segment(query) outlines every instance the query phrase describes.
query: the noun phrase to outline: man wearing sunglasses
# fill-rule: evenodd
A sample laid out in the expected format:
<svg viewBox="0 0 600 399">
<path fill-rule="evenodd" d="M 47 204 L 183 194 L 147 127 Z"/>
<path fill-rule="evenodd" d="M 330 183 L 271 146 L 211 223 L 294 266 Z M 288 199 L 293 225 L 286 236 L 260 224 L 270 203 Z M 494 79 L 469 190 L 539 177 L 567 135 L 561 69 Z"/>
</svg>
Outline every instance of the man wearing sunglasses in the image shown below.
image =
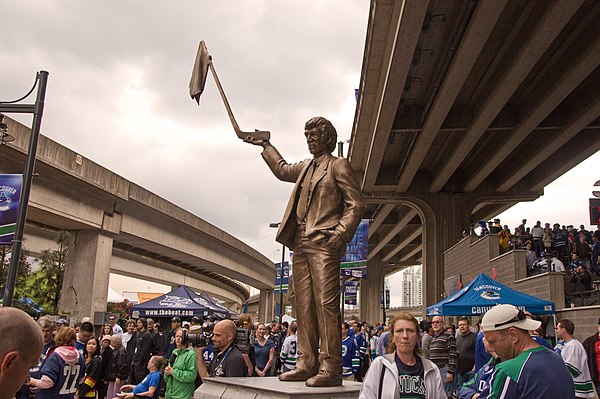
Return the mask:
<svg viewBox="0 0 600 399">
<path fill-rule="evenodd" d="M 431 321 L 433 330 L 433 335 L 429 345 L 429 359 L 437 365 L 439 369 L 446 394 L 451 398 L 455 388 L 455 375 L 457 360 L 456 338 L 445 330 L 444 320 L 442 316 L 434 316 Z"/>
<path fill-rule="evenodd" d="M 512 305 L 504 304 L 496 306 L 487 312 L 483 317 L 481 326 L 490 350 L 496 353 L 503 361 L 496 366 L 495 371 L 490 380 L 490 393 L 487 399 L 550 398 L 568 399 L 575 398 L 575 388 L 568 370 L 562 359 L 553 352 L 536 343 L 527 331 L 537 329 L 541 323 L 526 316 L 523 311 Z"/>
<path fill-rule="evenodd" d="M 122 334 L 123 334 L 123 330 L 122 327 L 117 324 L 116 316 L 114 314 L 110 314 L 108 318 L 108 323 L 111 327 L 113 331 L 113 335 Z"/>
</svg>

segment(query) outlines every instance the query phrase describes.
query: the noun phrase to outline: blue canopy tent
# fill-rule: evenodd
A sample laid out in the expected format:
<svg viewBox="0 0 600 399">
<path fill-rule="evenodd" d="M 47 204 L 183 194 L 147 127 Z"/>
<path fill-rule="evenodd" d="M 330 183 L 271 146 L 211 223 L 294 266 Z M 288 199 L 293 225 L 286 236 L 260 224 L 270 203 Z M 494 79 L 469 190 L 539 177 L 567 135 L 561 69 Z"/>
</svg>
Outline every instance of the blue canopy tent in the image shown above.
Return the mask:
<svg viewBox="0 0 600 399">
<path fill-rule="evenodd" d="M 460 290 L 447 298 L 431 306 L 427 307 L 427 316 L 441 315 L 448 316 L 458 316 L 481 315 L 497 304 L 511 304 L 516 306 L 533 314 L 540 315 L 555 314 L 555 305 L 553 302 L 542 300 L 532 296 L 525 294 L 501 284 L 485 274 L 481 273 Z"/>
<path fill-rule="evenodd" d="M 131 311 L 134 312 L 138 311 L 140 317 L 165 318 L 176 317 L 189 317 L 198 316 L 205 317 L 209 315 L 211 311 L 209 307 L 201 304 L 195 300 L 199 296 L 187 286 L 182 286 L 169 293 L 158 297 L 143 303 L 132 306 Z"/>
</svg>

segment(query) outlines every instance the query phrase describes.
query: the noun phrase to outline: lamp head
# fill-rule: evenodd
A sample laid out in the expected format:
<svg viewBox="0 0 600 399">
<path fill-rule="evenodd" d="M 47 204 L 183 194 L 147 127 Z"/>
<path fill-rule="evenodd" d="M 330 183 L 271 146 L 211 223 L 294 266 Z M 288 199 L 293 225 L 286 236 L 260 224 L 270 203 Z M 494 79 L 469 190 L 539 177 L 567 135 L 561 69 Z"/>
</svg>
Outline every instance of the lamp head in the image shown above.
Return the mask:
<svg viewBox="0 0 600 399">
<path fill-rule="evenodd" d="M 8 126 L 4 121 L 4 115 L 0 113 L 0 145 L 2 145 L 15 140 L 15 137 L 9 134 L 8 131 Z"/>
</svg>

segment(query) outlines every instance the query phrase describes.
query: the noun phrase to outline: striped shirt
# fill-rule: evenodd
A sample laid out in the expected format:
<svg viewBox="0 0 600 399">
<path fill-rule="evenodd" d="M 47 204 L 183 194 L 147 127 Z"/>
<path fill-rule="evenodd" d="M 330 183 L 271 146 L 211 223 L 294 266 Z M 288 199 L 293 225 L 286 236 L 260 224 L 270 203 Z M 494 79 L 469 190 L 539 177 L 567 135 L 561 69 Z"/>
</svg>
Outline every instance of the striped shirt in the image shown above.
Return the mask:
<svg viewBox="0 0 600 399">
<path fill-rule="evenodd" d="M 439 368 L 448 367 L 448 372 L 452 374 L 455 372 L 457 361 L 457 356 L 456 341 L 455 337 L 444 331 L 437 336 L 434 334 L 429 345 L 429 359 L 435 363 Z"/>
</svg>

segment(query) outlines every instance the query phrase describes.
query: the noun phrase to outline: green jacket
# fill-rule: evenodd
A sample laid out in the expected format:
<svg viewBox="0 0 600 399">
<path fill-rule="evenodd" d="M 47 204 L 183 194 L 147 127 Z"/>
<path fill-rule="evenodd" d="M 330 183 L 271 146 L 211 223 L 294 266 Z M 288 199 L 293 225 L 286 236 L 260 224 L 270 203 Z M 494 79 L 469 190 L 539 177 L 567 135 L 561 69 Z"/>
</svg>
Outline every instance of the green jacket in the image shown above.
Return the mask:
<svg viewBox="0 0 600 399">
<path fill-rule="evenodd" d="M 166 387 L 166 399 L 189 399 L 192 397 L 195 390 L 195 381 L 198 374 L 196 362 L 196 354 L 193 348 L 187 349 L 174 349 L 173 354 L 178 355 L 173 365 L 173 373 L 169 376 L 165 375 Z"/>
</svg>

